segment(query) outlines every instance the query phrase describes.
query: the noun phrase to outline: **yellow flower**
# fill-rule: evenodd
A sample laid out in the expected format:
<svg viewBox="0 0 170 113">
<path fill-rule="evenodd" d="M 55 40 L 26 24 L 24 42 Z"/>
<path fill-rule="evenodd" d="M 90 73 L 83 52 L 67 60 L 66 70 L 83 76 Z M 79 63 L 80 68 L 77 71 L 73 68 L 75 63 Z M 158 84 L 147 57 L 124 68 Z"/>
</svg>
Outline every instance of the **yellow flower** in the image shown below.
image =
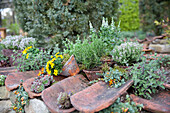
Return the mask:
<svg viewBox="0 0 170 113">
<path fill-rule="evenodd" d="M 33 47 L 31 46 L 26 49 L 31 49 Z"/>
<path fill-rule="evenodd" d="M 18 108 L 16 107 L 12 108 L 15 110 Z"/>
<path fill-rule="evenodd" d="M 48 69 L 47 72 L 50 76 L 51 73 L 51 70 Z"/>
<path fill-rule="evenodd" d="M 52 62 L 56 60 L 56 58 L 54 58 L 53 57 Z"/>
<path fill-rule="evenodd" d="M 58 75 L 58 70 L 55 69 L 53 74 L 56 76 Z"/>
<path fill-rule="evenodd" d="M 57 59 L 58 57 L 59 52 L 58 51 L 55 55 Z"/>
<path fill-rule="evenodd" d="M 24 54 L 28 53 L 27 52 L 26 49 L 23 51 L 21 52 Z"/>
<path fill-rule="evenodd" d="M 63 56 L 61 55 L 58 56 L 62 59 L 63 59 Z"/>
<path fill-rule="evenodd" d="M 53 56 L 50 57 L 53 58 Z"/>
<path fill-rule="evenodd" d="M 27 60 L 29 56 L 29 52 L 26 56 L 26 58 Z"/>
<path fill-rule="evenodd" d="M 54 65 L 56 64 L 52 63 L 51 64 L 51 68 L 54 68 Z"/>
</svg>

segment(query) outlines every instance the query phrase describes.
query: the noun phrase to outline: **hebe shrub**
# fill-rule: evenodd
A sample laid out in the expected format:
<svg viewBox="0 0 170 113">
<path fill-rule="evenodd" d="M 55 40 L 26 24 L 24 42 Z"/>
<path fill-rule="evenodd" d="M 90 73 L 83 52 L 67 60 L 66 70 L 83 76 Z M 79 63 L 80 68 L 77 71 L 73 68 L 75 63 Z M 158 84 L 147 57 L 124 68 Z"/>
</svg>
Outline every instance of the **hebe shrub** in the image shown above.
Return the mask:
<svg viewBox="0 0 170 113">
<path fill-rule="evenodd" d="M 67 0 L 37 0 L 14 0 L 15 11 L 16 11 L 18 19 L 20 22 L 22 29 L 32 36 L 38 39 L 38 43 L 43 43 L 45 38 L 54 36 L 56 38 L 55 42 L 61 42 L 63 39 L 68 38 L 72 40 L 74 40 L 75 36 L 80 35 L 84 35 L 88 34 L 89 29 L 88 22 L 91 21 L 93 25 L 97 30 L 101 24 L 102 18 L 103 16 L 108 18 L 113 17 L 116 13 L 118 6 L 118 1 L 116 0 L 68 0 L 71 2 L 67 3 L 66 4 Z"/>
</svg>

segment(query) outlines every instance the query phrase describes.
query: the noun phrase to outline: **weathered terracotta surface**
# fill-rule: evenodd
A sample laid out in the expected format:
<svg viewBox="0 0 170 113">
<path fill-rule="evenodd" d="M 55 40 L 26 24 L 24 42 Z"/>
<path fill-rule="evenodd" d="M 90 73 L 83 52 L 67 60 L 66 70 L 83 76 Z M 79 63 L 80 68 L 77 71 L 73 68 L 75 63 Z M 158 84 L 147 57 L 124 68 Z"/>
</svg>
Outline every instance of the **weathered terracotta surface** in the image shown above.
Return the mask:
<svg viewBox="0 0 170 113">
<path fill-rule="evenodd" d="M 164 85 L 163 83 L 164 87 L 170 89 L 170 84 L 168 84 L 164 83 Z"/>
<path fill-rule="evenodd" d="M 22 79 L 24 81 L 30 78 L 35 77 L 36 77 L 39 71 L 40 70 L 35 70 L 37 71 L 33 71 L 19 72 L 9 73 L 5 81 L 5 85 L 8 91 L 10 91 L 17 88 L 21 83 L 20 79 L 21 80 Z"/>
<path fill-rule="evenodd" d="M 29 97 L 32 98 L 41 96 L 42 93 L 36 93 L 31 91 L 31 87 L 32 83 L 34 80 L 34 78 L 29 78 L 31 79 L 27 79 L 23 84 L 23 86 L 26 92 L 28 92 Z M 59 81 L 64 79 L 66 77 L 60 76 L 54 76 L 55 81 Z"/>
<path fill-rule="evenodd" d="M 91 71 L 83 70 L 83 73 L 84 71 L 87 77 L 90 81 L 95 80 L 101 77 L 100 75 L 97 75 L 97 73 L 103 73 L 103 71 Z"/>
<path fill-rule="evenodd" d="M 70 57 L 70 58 L 65 64 L 62 69 L 62 71 L 61 75 L 68 76 L 73 76 L 79 73 L 80 70 L 76 61 L 73 55 Z"/>
<path fill-rule="evenodd" d="M 134 80 L 129 80 L 131 81 L 125 82 L 127 83 L 121 86 L 122 87 L 115 89 L 117 88 L 109 88 L 107 84 L 103 82 L 100 82 L 96 83 L 89 87 L 79 92 L 72 96 L 71 97 L 71 102 L 74 107 L 81 112 L 88 113 L 92 113 L 97 112 L 103 109 L 108 107 L 115 102 L 116 99 L 121 95 L 126 92 L 127 89 L 132 85 L 133 81 Z"/>
<path fill-rule="evenodd" d="M 9 75 L 7 74 L 14 72 L 18 72 L 16 71 L 18 70 L 13 67 L 3 67 L 5 68 L 0 68 L 0 74 L 3 75 Z"/>
<path fill-rule="evenodd" d="M 143 109 L 144 109 L 151 112 L 156 113 L 170 113 L 170 91 L 165 91 L 167 92 L 162 92 L 155 95 L 153 97 L 151 100 L 144 99 L 139 97 L 132 94 L 130 95 L 134 102 L 138 104 L 142 104 L 144 105 Z"/>
<path fill-rule="evenodd" d="M 72 76 L 65 79 L 61 81 L 60 81 L 57 83 L 46 89 L 42 92 L 42 98 L 45 103 L 49 109 L 52 113 L 59 113 L 63 112 L 68 113 L 68 111 L 63 111 L 60 109 L 58 109 L 58 107 L 56 103 L 57 103 L 57 98 L 59 93 L 62 92 L 71 92 L 75 94 L 75 93 L 80 91 L 86 88 L 87 86 L 87 82 L 88 82 L 86 78 L 82 75 L 79 74 L 79 75 Z M 76 108 L 71 109 L 74 111 L 75 109 Z"/>
</svg>

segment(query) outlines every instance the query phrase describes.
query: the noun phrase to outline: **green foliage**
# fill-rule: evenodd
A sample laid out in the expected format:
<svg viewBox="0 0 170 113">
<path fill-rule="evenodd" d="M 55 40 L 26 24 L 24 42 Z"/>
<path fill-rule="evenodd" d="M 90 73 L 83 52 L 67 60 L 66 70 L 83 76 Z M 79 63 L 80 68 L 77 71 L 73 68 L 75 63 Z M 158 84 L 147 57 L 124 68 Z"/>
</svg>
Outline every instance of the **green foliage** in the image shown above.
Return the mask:
<svg viewBox="0 0 170 113">
<path fill-rule="evenodd" d="M 35 45 L 35 43 L 36 43 L 34 38 L 30 37 L 23 36 L 19 35 L 14 35 L 16 36 L 8 36 L 0 42 L 0 44 L 1 44 L 3 48 L 8 49 L 21 50 L 25 48 L 26 47 Z"/>
<path fill-rule="evenodd" d="M 101 65 L 101 66 L 102 69 L 100 69 L 104 72 L 109 71 L 109 68 L 108 63 L 105 62 L 105 63 Z"/>
<path fill-rule="evenodd" d="M 115 65 L 113 69 L 113 70 L 117 70 L 122 73 L 125 74 L 127 72 L 126 69 L 120 67 Z"/>
<path fill-rule="evenodd" d="M 15 24 L 10 24 L 7 28 L 9 29 L 8 33 L 9 32 L 12 34 L 19 35 L 19 24 L 17 23 L 13 23 Z"/>
<path fill-rule="evenodd" d="M 5 81 L 6 77 L 5 75 L 0 75 L 0 86 L 1 86 L 5 85 Z"/>
<path fill-rule="evenodd" d="M 15 11 L 17 12 L 17 16 L 20 23 L 22 29 L 32 36 L 38 39 L 38 43 L 44 43 L 44 47 L 46 47 L 45 43 L 44 42 L 46 37 L 49 37 L 54 36 L 60 45 L 58 46 L 61 46 L 61 41 L 67 38 L 71 40 L 74 40 L 78 34 L 80 35 L 84 35 L 88 34 L 89 29 L 88 22 L 91 21 L 93 25 L 96 29 L 99 29 L 103 17 L 111 18 L 112 17 L 116 14 L 118 6 L 118 1 L 116 0 L 88 0 L 90 1 L 84 0 L 72 0 L 67 4 L 69 5 L 64 5 L 64 4 L 66 0 L 37 0 L 14 0 Z"/>
<path fill-rule="evenodd" d="M 84 65 L 86 68 L 87 69 L 93 68 L 98 65 L 101 64 L 100 59 L 104 54 L 105 56 L 106 50 L 106 44 L 101 40 L 103 39 L 98 38 L 96 34 L 94 32 L 94 35 L 92 34 L 91 40 L 85 39 L 82 41 L 81 41 L 78 36 L 78 39 L 74 42 L 76 43 L 70 42 L 72 41 L 67 40 L 64 42 L 66 49 L 65 48 L 64 52 L 70 54 L 68 55 L 72 55 L 72 53 L 75 57 L 77 62 Z"/>
<path fill-rule="evenodd" d="M 168 0 L 140 0 L 139 5 L 140 16 L 142 24 L 142 29 L 145 31 L 150 31 L 154 30 L 154 31 L 156 35 L 160 35 L 162 32 L 162 27 L 160 26 L 154 25 L 154 21 L 156 20 L 160 22 L 162 19 L 166 19 L 168 16 L 170 19 L 170 10 L 169 5 L 170 7 L 170 1 Z"/>
<path fill-rule="evenodd" d="M 119 10 L 121 13 L 119 16 L 119 21 L 121 21 L 120 25 L 121 31 L 130 31 L 139 29 L 140 24 L 139 21 L 139 0 L 119 0 L 119 4 L 120 4 Z"/>
<path fill-rule="evenodd" d="M 61 109 L 67 109 L 72 107 L 71 103 L 70 98 L 72 94 L 73 93 L 68 92 L 70 93 L 62 92 L 60 92 L 57 99 L 57 104 L 60 110 Z"/>
<path fill-rule="evenodd" d="M 36 77 L 34 81 L 32 83 L 31 87 L 31 91 L 36 92 L 34 93 L 39 93 L 43 91 L 45 88 L 46 87 L 50 86 L 55 80 L 54 81 L 53 76 L 47 75 L 41 75 L 37 77 Z"/>
<path fill-rule="evenodd" d="M 99 75 L 103 76 L 103 78 L 99 78 L 96 80 L 90 81 L 90 83 L 95 83 L 99 81 L 104 81 L 104 82 L 109 84 L 110 87 L 114 87 L 117 88 L 124 84 L 125 83 L 125 79 L 124 78 L 125 74 L 122 74 L 120 71 L 112 69 L 111 67 L 110 70 L 103 73 L 104 74 L 98 73 L 96 74 Z"/>
<path fill-rule="evenodd" d="M 16 63 L 19 65 L 15 67 L 17 68 L 17 69 L 21 71 L 36 70 L 40 69 L 40 68 L 45 66 L 47 62 L 48 61 L 49 61 L 51 55 L 50 55 L 52 51 L 53 50 L 47 50 L 47 51 L 45 50 L 33 47 L 29 46 L 31 47 L 26 48 L 22 53 L 16 53 L 18 52 L 14 50 L 15 54 L 17 54 L 17 56 L 12 56 L 14 63 Z"/>
<path fill-rule="evenodd" d="M 124 42 L 126 43 L 122 43 L 120 46 L 116 46 L 111 54 L 114 61 L 115 61 L 119 64 L 124 65 L 132 65 L 134 62 L 139 61 L 142 54 L 142 45 L 141 45 L 136 42 Z"/>
<path fill-rule="evenodd" d="M 119 26 L 116 27 L 114 22 L 113 19 L 113 17 L 110 25 L 109 25 L 108 19 L 103 18 L 102 25 L 100 28 L 101 29 L 97 32 L 95 33 L 107 44 L 108 54 L 112 49 L 113 51 L 113 48 L 117 45 L 119 45 L 123 42 L 121 38 L 120 37 L 120 30 Z"/>
<path fill-rule="evenodd" d="M 140 104 L 136 105 L 136 103 L 132 101 L 131 100 L 129 96 L 130 95 L 126 95 L 126 99 L 125 102 L 121 102 L 119 97 L 110 107 L 109 107 L 103 110 L 99 111 L 99 113 L 113 113 L 111 112 L 116 113 L 140 113 L 141 110 L 143 106 L 144 105 Z"/>
<path fill-rule="evenodd" d="M 121 38 L 125 38 L 129 39 L 130 37 L 130 39 L 135 38 L 141 39 L 141 40 L 145 38 L 146 38 L 146 33 L 140 30 L 138 31 L 122 31 L 120 32 L 120 36 Z"/>
<path fill-rule="evenodd" d="M 14 103 L 13 102 L 11 108 L 17 113 L 24 113 L 25 111 L 24 110 L 24 106 L 29 104 L 29 100 L 28 99 L 29 97 L 27 92 L 26 91 L 25 92 L 23 87 L 21 84 L 19 87 L 14 93 L 16 95 L 16 99 Z"/>
<path fill-rule="evenodd" d="M 0 65 L 1 67 L 6 66 L 10 65 L 9 64 L 9 58 L 8 57 L 3 55 L 3 54 L 0 53 Z"/>
<path fill-rule="evenodd" d="M 157 60 L 152 60 L 148 63 L 146 62 L 146 58 L 144 58 L 141 60 L 143 61 L 137 64 L 134 64 L 134 67 L 131 67 L 131 69 L 130 74 L 134 76 L 132 78 L 134 81 L 134 85 L 132 86 L 134 89 L 134 93 L 139 96 L 149 99 L 151 99 L 151 94 L 156 93 L 158 87 L 164 88 L 163 83 L 164 83 L 163 81 L 165 78 L 165 76 L 163 76 L 164 70 L 161 71 L 160 69 L 160 65 L 159 65 Z"/>
</svg>

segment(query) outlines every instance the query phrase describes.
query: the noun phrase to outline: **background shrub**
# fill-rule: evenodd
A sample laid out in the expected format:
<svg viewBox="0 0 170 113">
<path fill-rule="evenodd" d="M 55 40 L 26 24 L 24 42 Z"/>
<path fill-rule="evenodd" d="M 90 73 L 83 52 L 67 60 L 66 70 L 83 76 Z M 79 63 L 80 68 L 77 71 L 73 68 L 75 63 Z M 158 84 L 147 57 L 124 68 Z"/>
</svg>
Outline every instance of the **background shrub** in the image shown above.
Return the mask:
<svg viewBox="0 0 170 113">
<path fill-rule="evenodd" d="M 168 0 L 140 0 L 139 5 L 140 9 L 139 7 L 142 28 L 145 31 L 150 31 L 154 30 L 154 31 L 156 35 L 160 35 L 162 32 L 162 27 L 160 26 L 156 26 L 154 23 L 155 19 L 156 20 L 160 22 L 162 19 L 166 19 L 168 16 L 170 19 L 170 10 L 169 5 L 170 7 L 170 1 Z"/>
<path fill-rule="evenodd" d="M 18 20 L 20 21 L 21 28 L 29 34 L 34 37 L 38 39 L 38 43 L 40 44 L 44 42 L 45 43 L 45 38 L 54 36 L 55 37 L 57 42 L 60 43 L 60 47 L 62 46 L 61 41 L 66 38 L 73 40 L 76 38 L 77 34 L 84 35 L 84 34 L 88 34 L 89 29 L 88 22 L 91 21 L 93 25 L 97 30 L 101 24 L 102 18 L 103 16 L 108 18 L 112 17 L 116 14 L 118 5 L 118 1 L 116 0 L 69 0 L 71 1 L 67 4 L 69 5 L 63 5 L 68 1 L 66 0 L 35 0 L 14 0 L 15 10 L 17 13 Z M 44 45 L 44 48 L 48 46 Z"/>
</svg>

